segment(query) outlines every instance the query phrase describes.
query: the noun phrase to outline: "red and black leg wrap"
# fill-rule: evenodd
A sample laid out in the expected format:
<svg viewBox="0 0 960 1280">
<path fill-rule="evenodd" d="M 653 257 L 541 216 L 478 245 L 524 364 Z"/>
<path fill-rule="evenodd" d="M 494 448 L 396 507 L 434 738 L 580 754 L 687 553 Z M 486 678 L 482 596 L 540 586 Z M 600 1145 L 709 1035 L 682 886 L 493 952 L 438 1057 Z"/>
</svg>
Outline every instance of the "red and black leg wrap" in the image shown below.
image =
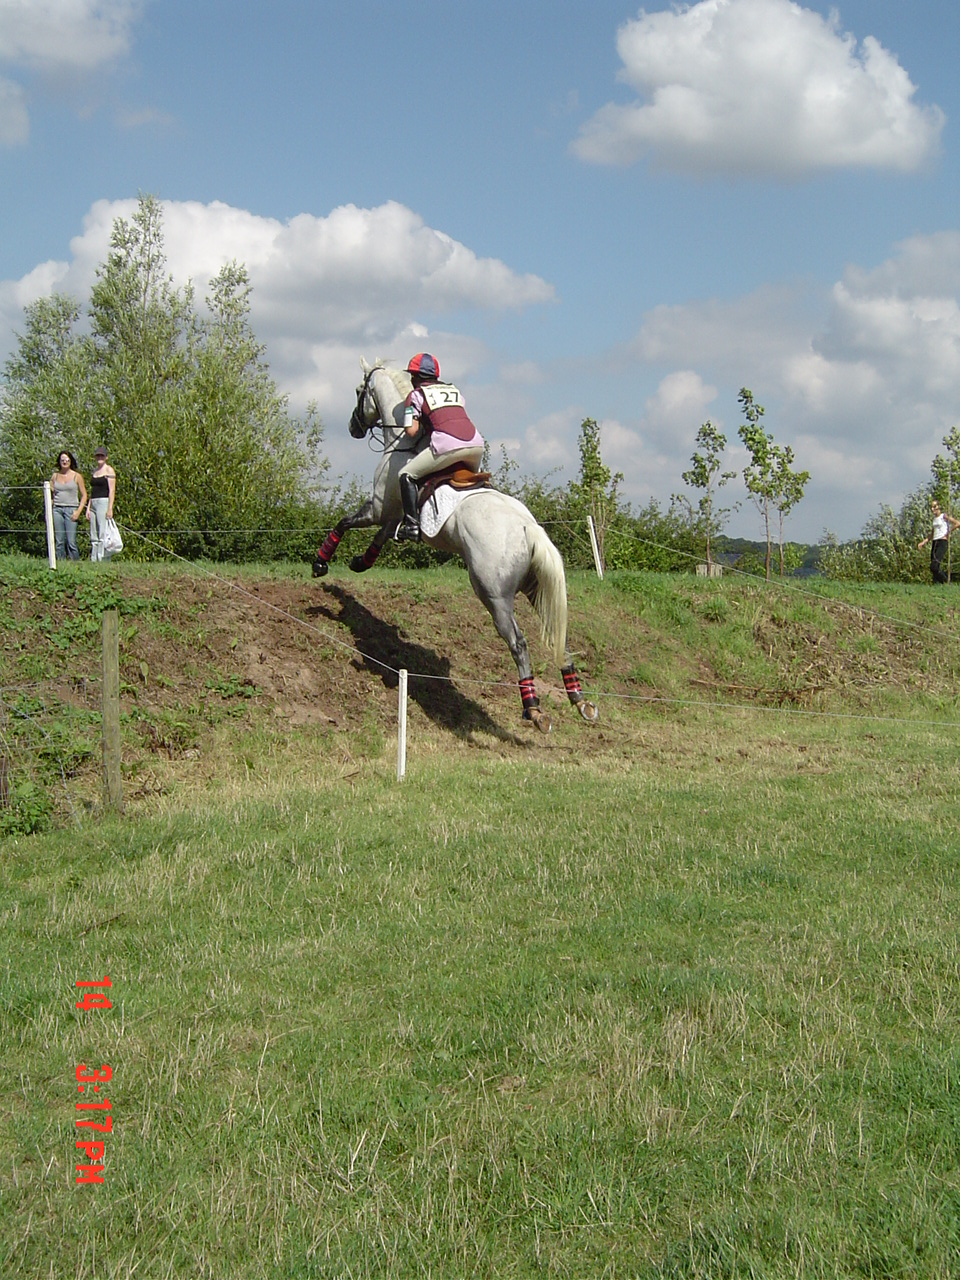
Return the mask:
<svg viewBox="0 0 960 1280">
<path fill-rule="evenodd" d="M 323 563 L 328 563 L 335 553 L 341 539 L 341 535 L 336 528 L 329 532 L 317 552 L 317 560 Z"/>
<path fill-rule="evenodd" d="M 540 704 L 539 699 L 535 692 L 534 681 L 533 677 L 520 677 L 519 682 L 520 694 L 523 707 L 523 718 L 529 719 L 531 710 L 539 708 Z"/>
<path fill-rule="evenodd" d="M 365 568 L 369 569 L 376 561 L 383 547 L 375 541 L 372 541 L 360 558 L 363 563 Z"/>
<path fill-rule="evenodd" d="M 563 679 L 564 687 L 570 702 L 575 705 L 583 701 L 583 695 L 578 675 L 574 666 L 572 664 L 568 667 L 563 668 L 561 672 Z"/>
</svg>

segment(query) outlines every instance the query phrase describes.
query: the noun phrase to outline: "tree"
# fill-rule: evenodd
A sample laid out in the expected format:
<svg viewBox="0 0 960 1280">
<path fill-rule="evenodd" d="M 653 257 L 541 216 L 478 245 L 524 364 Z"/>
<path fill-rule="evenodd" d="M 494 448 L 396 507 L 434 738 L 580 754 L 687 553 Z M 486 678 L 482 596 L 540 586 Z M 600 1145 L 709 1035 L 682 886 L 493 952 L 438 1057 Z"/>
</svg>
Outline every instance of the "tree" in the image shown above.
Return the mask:
<svg viewBox="0 0 960 1280">
<path fill-rule="evenodd" d="M 0 478 L 9 488 L 4 500 L 5 524 L 18 528 L 41 527 L 42 503 L 39 485 L 52 473 L 58 453 L 65 448 L 81 459 L 89 437 L 87 426 L 90 415 L 88 377 L 91 351 L 89 343 L 74 332 L 80 309 L 72 298 L 56 294 L 32 302 L 24 311 L 24 331 L 17 335 L 18 347 L 5 362 L 0 400 Z M 35 535 L 12 535 L 3 540 L 24 549 L 36 540 Z"/>
<path fill-rule="evenodd" d="M 822 538 L 818 563 L 820 570 L 825 576 L 838 580 L 861 581 L 926 581 L 928 573 L 923 558 L 917 553 L 917 542 L 930 532 L 929 506 L 932 493 L 931 485 L 924 485 L 908 494 L 898 513 L 886 503 L 866 522 L 859 539 L 842 544 L 827 530 Z"/>
<path fill-rule="evenodd" d="M 58 447 L 68 447 L 81 459 L 89 459 L 96 444 L 105 443 L 118 476 L 117 509 L 123 521 L 143 537 L 125 540 L 130 553 L 148 554 L 158 533 L 167 548 L 186 555 L 245 556 L 276 545 L 274 530 L 288 522 L 317 524 L 316 493 L 327 463 L 314 461 L 322 432 L 313 406 L 301 422 L 289 416 L 286 398 L 276 388 L 250 324 L 250 283 L 243 265 L 228 263 L 211 283 L 205 311 L 196 311 L 192 286 L 177 290 L 166 270 L 160 202 L 145 195 L 129 222 L 119 217 L 113 224 L 108 255 L 97 271 L 89 306 L 89 335 L 73 332 L 80 310 L 69 298 L 43 299 L 26 310 L 26 330 L 7 365 L 0 409 L 0 478 L 6 484 L 34 484 L 51 472 Z"/>
<path fill-rule="evenodd" d="M 573 511 L 584 519 L 588 516 L 592 519 L 596 536 L 601 566 L 604 564 L 604 548 L 607 532 L 617 515 L 619 502 L 618 489 L 624 477 L 620 472 L 614 473 L 602 462 L 599 424 L 593 418 L 587 418 L 582 421 L 578 441 L 580 460 L 579 479 L 570 485 L 570 498 Z"/>
<path fill-rule="evenodd" d="M 802 498 L 809 475 L 809 471 L 795 471 L 791 469 L 794 458 L 793 449 L 789 446 L 775 447 L 776 463 L 774 475 L 774 491 L 772 501 L 778 515 L 779 576 L 782 577 L 784 572 L 784 545 L 783 536 L 784 520 L 792 509 Z"/>
<path fill-rule="evenodd" d="M 682 473 L 682 479 L 687 485 L 704 491 L 697 504 L 697 523 L 702 531 L 705 541 L 705 555 L 707 566 L 711 565 L 711 538 L 722 529 L 724 517 L 729 514 L 730 508 L 716 508 L 715 503 L 715 493 L 736 475 L 735 471 L 721 472 L 721 456 L 726 447 L 726 437 L 708 420 L 699 427 L 695 442 L 698 447 L 691 456 L 691 467 Z M 694 524 L 692 503 L 681 495 L 675 495 L 675 499 L 686 505 Z"/>
<path fill-rule="evenodd" d="M 754 402 L 752 392 L 744 387 L 739 391 L 738 400 L 746 422 L 738 428 L 738 434 L 750 454 L 751 461 L 743 471 L 744 480 L 748 491 L 764 522 L 765 540 L 765 549 L 764 571 L 766 580 L 770 579 L 770 515 L 773 498 L 776 491 L 776 457 L 773 437 L 763 430 L 761 422 L 765 409 Z"/>
<path fill-rule="evenodd" d="M 784 564 L 783 526 L 785 517 L 802 498 L 810 472 L 793 470 L 794 454 L 791 446 L 778 446 L 771 435 L 764 431 L 760 423 L 765 409 L 756 404 L 750 389 L 741 388 L 738 398 L 746 422 L 738 428 L 738 434 L 750 454 L 751 461 L 743 472 L 746 487 L 763 519 L 766 545 L 764 566 L 765 578 L 769 581 L 771 552 L 770 518 L 773 511 L 777 512 L 779 524 L 779 573 L 783 576 Z"/>
</svg>

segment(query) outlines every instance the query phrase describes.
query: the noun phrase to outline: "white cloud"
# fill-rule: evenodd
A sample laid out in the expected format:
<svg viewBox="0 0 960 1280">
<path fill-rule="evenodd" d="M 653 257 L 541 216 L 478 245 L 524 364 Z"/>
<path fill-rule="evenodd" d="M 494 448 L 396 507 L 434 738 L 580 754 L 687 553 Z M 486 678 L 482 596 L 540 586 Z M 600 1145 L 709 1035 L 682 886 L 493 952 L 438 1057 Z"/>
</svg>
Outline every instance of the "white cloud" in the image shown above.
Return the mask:
<svg viewBox="0 0 960 1280">
<path fill-rule="evenodd" d="M 855 536 L 868 516 L 883 501 L 896 506 L 904 494 L 928 480 L 930 463 L 960 412 L 960 231 L 908 239 L 872 271 L 852 265 L 819 300 L 818 314 L 812 315 L 814 298 L 800 289 L 768 289 L 732 302 L 704 301 L 689 307 L 658 307 L 646 317 L 632 351 L 644 364 L 675 369 L 646 403 L 640 426 L 643 437 L 671 452 L 667 433 L 674 405 L 678 424 L 688 421 L 691 440 L 707 402 L 698 410 L 695 377 L 708 378 L 722 388 L 721 402 L 735 422 L 738 386 L 749 385 L 768 410 L 764 424 L 779 441 L 793 444 L 798 464 L 813 474 L 807 495 L 790 525 L 813 539 L 825 525 L 845 536 Z"/>
<path fill-rule="evenodd" d="M 688 365 L 705 363 L 726 369 L 727 373 L 748 383 L 752 370 L 788 359 L 808 337 L 810 330 L 807 315 L 810 305 L 806 292 L 788 285 L 765 285 L 752 293 L 733 300 L 708 299 L 690 304 L 657 306 L 647 314 L 628 353 L 654 365 L 679 362 Z"/>
<path fill-rule="evenodd" d="M 228 260 L 245 263 L 252 283 L 252 324 L 259 340 L 265 343 L 272 374 L 297 408 L 314 398 L 323 416 L 347 424 L 362 355 L 404 363 L 415 350 L 436 348 L 446 377 L 459 378 L 489 359 L 483 343 L 465 333 L 442 331 L 436 321 L 453 312 L 515 310 L 554 299 L 553 287 L 539 277 L 516 273 L 499 260 L 480 257 L 396 202 L 369 209 L 343 205 L 324 218 L 302 213 L 288 222 L 258 216 L 222 203 L 163 202 L 163 229 L 168 271 L 179 285 L 192 280 L 201 301 L 209 281 Z M 80 234 L 70 241 L 70 261 L 48 262 L 20 280 L 0 284 L 0 358 L 10 351 L 25 305 L 54 289 L 79 299 L 85 307 L 98 265 L 106 259 L 114 219 L 133 217 L 136 201 L 96 202 L 85 216 Z M 516 423 L 515 396 L 493 398 L 513 412 L 490 417 L 490 422 Z M 537 372 L 533 366 L 513 370 L 513 380 L 532 380 Z M 490 398 L 482 388 L 476 398 L 481 409 Z"/>
<path fill-rule="evenodd" d="M 55 71 L 59 69 L 93 70 L 127 52 L 130 46 L 131 30 L 142 10 L 142 0 L 0 0 L 0 60 L 32 69 Z"/>
<path fill-rule="evenodd" d="M 0 0 L 0 60 L 18 80 L 0 79 L 0 147 L 26 143 L 29 130 L 28 116 L 21 79 L 34 74 L 61 83 L 68 79 L 89 76 L 129 53 L 133 28 L 142 11 L 144 0 Z"/>
<path fill-rule="evenodd" d="M 582 417 L 574 407 L 568 407 L 542 416 L 524 430 L 522 449 L 524 461 L 536 469 L 552 469 L 569 458 Z"/>
<path fill-rule="evenodd" d="M 373 354 L 405 334 L 405 343 L 420 319 L 420 338 L 427 332 L 422 320 L 457 309 L 514 310 L 554 300 L 554 288 L 537 276 L 517 274 L 499 260 L 479 257 L 402 205 L 392 201 L 371 210 L 345 205 L 322 218 L 303 213 L 284 223 L 220 203 L 163 202 L 163 231 L 169 271 L 179 284 L 192 279 L 201 298 L 223 264 L 234 259 L 245 264 L 251 277 L 256 328 L 266 336 L 299 343 L 351 342 Z M 136 201 L 97 201 L 84 218 L 81 234 L 70 241 L 72 261 L 64 266 L 61 290 L 85 297 L 108 250 L 110 232 L 116 217 L 132 218 Z"/>
<path fill-rule="evenodd" d="M 670 449 L 692 437 L 707 415 L 708 406 L 717 398 L 717 388 L 704 383 L 699 373 L 689 370 L 679 370 L 670 374 L 661 381 L 654 395 L 645 402 L 643 424 L 644 435 L 652 441 L 661 442 Z"/>
<path fill-rule="evenodd" d="M 0 145 L 10 146 L 26 143 L 29 133 L 29 120 L 23 91 L 21 86 L 10 80 L 0 77 Z"/>
<path fill-rule="evenodd" d="M 855 167 L 913 171 L 936 153 L 945 116 L 938 107 L 919 107 L 914 101 L 915 87 L 895 57 L 868 35 L 861 43 L 839 30 L 836 12 L 827 19 L 788 0 L 703 0 L 696 4 L 650 14 L 644 12 L 619 28 L 617 46 L 623 65 L 619 77 L 642 96 L 632 105 L 607 104 L 583 127 L 572 148 L 582 160 L 626 166 L 647 155 L 664 168 L 699 173 L 769 174 L 792 179 L 822 170 Z"/>
</svg>

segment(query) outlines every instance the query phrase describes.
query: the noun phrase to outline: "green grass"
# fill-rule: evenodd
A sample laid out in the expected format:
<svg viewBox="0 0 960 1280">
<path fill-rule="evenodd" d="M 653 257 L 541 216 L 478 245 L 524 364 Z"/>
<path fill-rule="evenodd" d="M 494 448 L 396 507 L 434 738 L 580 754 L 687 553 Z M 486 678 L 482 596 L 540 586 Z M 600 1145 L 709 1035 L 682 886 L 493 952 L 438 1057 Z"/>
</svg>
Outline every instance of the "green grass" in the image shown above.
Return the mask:
<svg viewBox="0 0 960 1280">
<path fill-rule="evenodd" d="M 277 778 L 217 803 L 183 805 L 172 798 L 150 816 L 5 842 L 0 861 L 5 960 L 0 1027 L 7 1100 L 0 1157 L 0 1272 L 12 1275 L 183 1276 L 953 1276 L 960 1267 L 960 977 L 957 765 L 930 766 L 940 735 L 925 728 L 750 718 L 692 712 L 681 721 L 647 721 L 641 737 L 592 760 L 454 752 L 423 756 L 402 786 L 377 758 L 346 780 L 295 788 Z M 111 1064 L 105 1185 L 73 1186 L 74 1066 Z M 76 1012 L 74 982 L 110 974 L 111 1010 Z"/>
<path fill-rule="evenodd" d="M 62 574 L 14 557 L 0 559 L 4 745 L 70 801 L 58 814 L 28 773 L 3 819 L 39 833 L 0 839 L 0 921 L 5 942 L 0 1000 L 0 1061 L 7 1086 L 0 1140 L 0 1276 L 277 1277 L 932 1277 L 960 1275 L 960 939 L 960 773 L 954 751 L 960 654 L 954 595 L 929 588 L 805 587 L 648 574 L 571 575 L 571 642 L 602 721 L 591 730 L 560 701 L 550 739 L 519 730 L 515 692 L 481 692 L 471 678 L 510 667 L 458 571 L 387 570 L 345 582 L 372 643 L 420 658 L 451 652 L 451 680 L 476 733 L 444 726 L 414 680 L 406 781 L 394 781 L 394 694 L 353 659 L 355 635 L 324 615 L 318 631 L 272 631 L 234 606 L 228 582 L 259 569 L 176 570 L 155 566 L 68 567 Z M 96 626 L 103 607 L 120 609 L 126 819 L 97 812 Z M 256 693 L 272 664 L 230 665 L 260 628 L 329 682 L 315 694 L 326 707 L 341 686 L 358 711 L 350 721 L 295 724 Z M 74 1186 L 76 1065 L 112 1066 L 104 1186 Z M 75 982 L 110 974 L 112 1009 L 77 1011 Z M 277 582 L 304 580 L 296 567 L 274 570 Z M 537 651 L 537 675 L 558 679 Z"/>
</svg>

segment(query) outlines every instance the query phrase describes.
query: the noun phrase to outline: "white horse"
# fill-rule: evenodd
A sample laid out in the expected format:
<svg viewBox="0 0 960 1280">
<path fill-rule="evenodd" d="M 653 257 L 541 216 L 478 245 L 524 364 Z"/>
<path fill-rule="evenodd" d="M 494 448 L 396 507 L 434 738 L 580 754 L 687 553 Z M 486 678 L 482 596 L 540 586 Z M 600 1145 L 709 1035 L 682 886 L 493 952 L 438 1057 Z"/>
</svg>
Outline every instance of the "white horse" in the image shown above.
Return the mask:
<svg viewBox="0 0 960 1280">
<path fill-rule="evenodd" d="M 459 556 L 465 563 L 474 592 L 490 613 L 517 666 L 524 717 L 546 733 L 550 728 L 549 718 L 542 712 L 535 691 L 527 643 L 514 615 L 514 598 L 522 591 L 540 617 L 542 637 L 560 666 L 568 698 L 586 721 L 597 720 L 597 706 L 584 699 L 576 670 L 567 648 L 567 604 L 564 568 L 559 552 L 528 509 L 520 501 L 489 487 L 467 492 L 436 532 L 421 535 L 424 543 Z M 423 440 L 413 444 L 402 431 L 403 403 L 412 385 L 406 372 L 361 360 L 364 377 L 357 390 L 357 404 L 349 423 L 350 434 L 359 439 L 379 425 L 383 438 L 383 452 L 374 474 L 373 493 L 352 516 L 342 519 L 326 537 L 313 564 L 314 576 L 324 576 L 343 534 L 349 529 L 380 526 L 366 553 L 352 558 L 350 568 L 360 573 L 370 568 L 386 541 L 393 535 L 402 515 L 397 475 L 411 453 L 425 446 Z"/>
</svg>

